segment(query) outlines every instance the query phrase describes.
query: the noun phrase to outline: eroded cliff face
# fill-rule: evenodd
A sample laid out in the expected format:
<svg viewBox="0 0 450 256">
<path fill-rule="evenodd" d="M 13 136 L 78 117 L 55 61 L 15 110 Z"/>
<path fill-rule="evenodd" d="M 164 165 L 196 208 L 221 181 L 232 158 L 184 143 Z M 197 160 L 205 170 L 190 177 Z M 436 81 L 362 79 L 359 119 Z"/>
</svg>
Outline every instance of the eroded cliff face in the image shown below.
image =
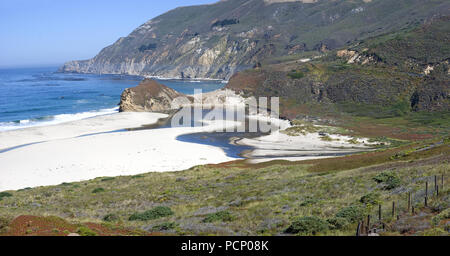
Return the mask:
<svg viewBox="0 0 450 256">
<path fill-rule="evenodd" d="M 67 62 L 59 71 L 66 72 L 109 74 L 123 74 L 168 77 L 175 78 L 205 78 L 228 79 L 238 71 L 250 68 L 261 63 L 272 63 L 295 57 L 306 51 L 326 51 L 350 44 L 356 41 L 389 32 L 417 22 L 450 9 L 450 2 L 443 0 L 428 2 L 420 0 L 337 1 L 327 0 L 318 1 L 254 0 L 226 0 L 214 4 L 177 8 L 147 22 L 136 29 L 129 35 L 120 39 L 112 45 L 105 48 L 91 60 Z M 419 8 L 421 12 L 410 12 Z"/>
<path fill-rule="evenodd" d="M 166 112 L 171 110 L 175 107 L 172 103 L 176 98 L 181 97 L 187 98 L 187 96 L 176 91 L 151 79 L 144 79 L 138 86 L 124 90 L 121 96 L 119 111 L 122 112 Z"/>
</svg>

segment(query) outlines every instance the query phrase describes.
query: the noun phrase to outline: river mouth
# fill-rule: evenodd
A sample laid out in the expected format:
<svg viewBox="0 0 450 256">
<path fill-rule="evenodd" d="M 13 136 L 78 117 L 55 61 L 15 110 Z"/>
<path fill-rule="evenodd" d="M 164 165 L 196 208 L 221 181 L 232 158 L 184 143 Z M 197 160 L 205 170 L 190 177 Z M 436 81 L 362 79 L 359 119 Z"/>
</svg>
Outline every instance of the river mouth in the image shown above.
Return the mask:
<svg viewBox="0 0 450 256">
<path fill-rule="evenodd" d="M 282 130 L 279 123 L 283 122 L 288 123 L 289 121 L 279 119 L 263 120 L 256 121 L 256 126 L 251 122 L 255 122 L 255 116 L 248 116 L 248 109 L 245 109 L 245 114 L 240 123 L 231 130 L 220 129 L 215 131 L 186 133 L 175 137 L 179 141 L 212 146 L 221 148 L 228 157 L 239 159 L 246 159 L 259 161 L 280 159 L 283 160 L 289 159 L 295 161 L 295 159 L 305 159 L 331 157 L 339 157 L 364 152 L 371 150 L 370 148 L 353 146 L 344 148 L 339 146 L 334 145 L 318 147 L 305 148 L 298 144 L 294 149 L 286 149 L 286 146 L 291 147 L 296 142 L 287 142 L 283 145 L 270 148 L 266 148 L 245 143 L 246 140 L 259 140 L 260 137 L 266 136 Z M 207 120 L 211 120 L 209 116 L 214 111 L 219 114 L 212 120 L 217 121 L 235 121 L 239 110 L 232 107 L 214 107 L 208 108 L 194 107 L 190 107 L 188 111 L 191 115 L 189 119 L 189 123 L 182 127 L 191 127 L 208 126 Z M 174 125 L 174 120 L 176 116 L 181 110 L 170 112 L 168 117 L 160 119 L 157 123 L 150 125 L 144 125 L 138 128 L 128 129 L 129 131 L 152 129 L 168 129 L 181 126 Z M 261 155 L 255 152 L 266 152 Z M 317 139 L 317 143 L 321 143 L 321 139 Z M 194 111 L 198 111 L 196 116 Z"/>
<path fill-rule="evenodd" d="M 245 159 L 244 154 L 255 149 L 254 147 L 237 143 L 244 138 L 257 138 L 271 133 L 261 131 L 268 129 L 275 131 L 279 129 L 279 126 L 267 120 L 265 128 L 258 122 L 252 128 L 251 123 L 255 121 L 247 113 L 248 109 L 245 109 L 246 113 L 239 124 L 234 127 L 233 131 L 221 129 L 215 131 L 205 132 L 198 132 L 183 134 L 176 137 L 177 141 L 214 146 L 222 149 L 228 157 L 240 159 Z M 191 113 L 191 117 L 188 124 L 181 127 L 193 127 L 208 126 L 207 121 L 237 121 L 236 118 L 241 112 L 233 107 L 213 107 L 209 108 L 189 107 L 187 111 Z M 155 129 L 168 129 L 179 126 L 173 124 L 176 114 L 183 110 L 169 112 L 169 117 L 160 119 L 154 124 L 146 125 L 136 128 L 126 130 L 132 131 Z M 214 110 L 217 115 L 212 120 L 209 116 Z M 202 115 L 196 116 L 196 111 Z"/>
</svg>

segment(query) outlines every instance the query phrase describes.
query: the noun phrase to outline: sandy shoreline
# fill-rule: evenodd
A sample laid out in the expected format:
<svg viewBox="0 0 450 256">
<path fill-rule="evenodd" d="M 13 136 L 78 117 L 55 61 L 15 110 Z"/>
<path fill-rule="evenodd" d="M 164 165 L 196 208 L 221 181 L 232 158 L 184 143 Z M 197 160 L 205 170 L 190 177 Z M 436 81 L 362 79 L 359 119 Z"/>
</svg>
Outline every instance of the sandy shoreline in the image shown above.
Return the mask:
<svg viewBox="0 0 450 256">
<path fill-rule="evenodd" d="M 202 127 L 180 127 L 127 131 L 126 128 L 135 128 L 156 123 L 159 119 L 167 117 L 167 114 L 126 112 L 96 117 L 60 124 L 0 132 L 0 191 L 9 190 L 79 181 L 108 176 L 133 175 L 150 172 L 181 171 L 197 165 L 212 164 L 235 160 L 236 158 L 230 157 L 219 147 L 208 145 L 185 142 L 177 140 L 178 136 L 192 133 L 211 132 L 241 125 L 241 123 L 233 121 L 205 121 L 210 125 Z M 237 143 L 255 148 L 244 155 L 252 163 L 274 160 L 287 160 L 294 161 L 323 158 L 366 151 L 370 149 L 362 143 L 355 145 L 347 142 L 348 138 L 344 136 L 330 135 L 335 137 L 333 141 L 323 141 L 317 132 L 299 136 L 289 136 L 278 131 L 269 135 L 256 138 L 243 138 Z M 272 120 L 283 129 L 289 127 L 288 120 Z"/>
<path fill-rule="evenodd" d="M 68 122 L 53 125 L 32 127 L 0 132 L 0 151 L 4 149 L 26 144 L 52 140 L 70 138 L 90 134 L 114 131 L 137 127 L 146 124 L 151 124 L 156 123 L 158 119 L 167 117 L 167 114 L 153 113 L 145 113 L 126 112 L 122 113 L 116 113 L 107 115 L 97 116 L 89 118 Z"/>
<path fill-rule="evenodd" d="M 209 126 L 201 127 L 187 127 L 120 132 L 109 132 L 126 128 L 137 127 L 143 124 L 150 124 L 167 115 L 156 113 L 118 113 L 73 122 L 44 127 L 30 128 L 0 133 L 0 149 L 38 142 L 38 143 L 16 148 L 0 154 L 0 191 L 47 185 L 55 185 L 64 182 L 71 182 L 85 180 L 105 176 L 132 175 L 154 171 L 159 172 L 184 170 L 196 165 L 218 163 L 233 160 L 220 149 L 212 146 L 176 141 L 177 136 L 188 133 L 213 131 L 221 127 L 236 126 L 237 122 L 211 122 Z"/>
</svg>

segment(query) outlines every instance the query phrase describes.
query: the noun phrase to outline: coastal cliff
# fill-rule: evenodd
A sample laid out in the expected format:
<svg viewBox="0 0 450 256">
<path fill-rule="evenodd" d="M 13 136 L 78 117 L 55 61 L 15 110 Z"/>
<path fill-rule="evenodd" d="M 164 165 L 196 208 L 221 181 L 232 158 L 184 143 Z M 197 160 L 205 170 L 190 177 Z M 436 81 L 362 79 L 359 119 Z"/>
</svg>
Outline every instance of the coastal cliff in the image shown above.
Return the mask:
<svg viewBox="0 0 450 256">
<path fill-rule="evenodd" d="M 370 1 L 366 0 L 354 1 L 342 0 L 338 1 L 294 0 L 227 0 L 212 4 L 177 8 L 150 20 L 137 28 L 128 36 L 120 38 L 113 44 L 105 48 L 94 58 L 88 60 L 67 62 L 59 71 L 66 72 L 106 74 L 123 74 L 181 78 L 205 78 L 228 79 L 236 72 L 267 63 L 275 63 L 298 58 L 308 52 L 324 53 L 365 39 L 419 24 L 433 16 L 448 13 L 450 2 L 443 0 L 432 1 L 412 0 L 397 1 L 385 0 Z"/>
</svg>

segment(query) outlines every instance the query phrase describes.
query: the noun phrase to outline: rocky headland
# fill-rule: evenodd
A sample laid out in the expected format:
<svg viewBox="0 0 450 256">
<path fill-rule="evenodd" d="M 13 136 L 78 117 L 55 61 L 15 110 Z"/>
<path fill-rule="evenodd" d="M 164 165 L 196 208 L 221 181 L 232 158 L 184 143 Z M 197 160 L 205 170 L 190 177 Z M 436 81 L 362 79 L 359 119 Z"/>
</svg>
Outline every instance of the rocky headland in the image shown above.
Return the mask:
<svg viewBox="0 0 450 256">
<path fill-rule="evenodd" d="M 172 89 L 151 79 L 144 79 L 138 86 L 126 89 L 124 91 L 121 96 L 120 104 L 119 109 L 120 112 L 166 112 L 174 109 L 173 101 L 178 98 L 184 98 L 188 99 L 187 96 Z"/>
</svg>

